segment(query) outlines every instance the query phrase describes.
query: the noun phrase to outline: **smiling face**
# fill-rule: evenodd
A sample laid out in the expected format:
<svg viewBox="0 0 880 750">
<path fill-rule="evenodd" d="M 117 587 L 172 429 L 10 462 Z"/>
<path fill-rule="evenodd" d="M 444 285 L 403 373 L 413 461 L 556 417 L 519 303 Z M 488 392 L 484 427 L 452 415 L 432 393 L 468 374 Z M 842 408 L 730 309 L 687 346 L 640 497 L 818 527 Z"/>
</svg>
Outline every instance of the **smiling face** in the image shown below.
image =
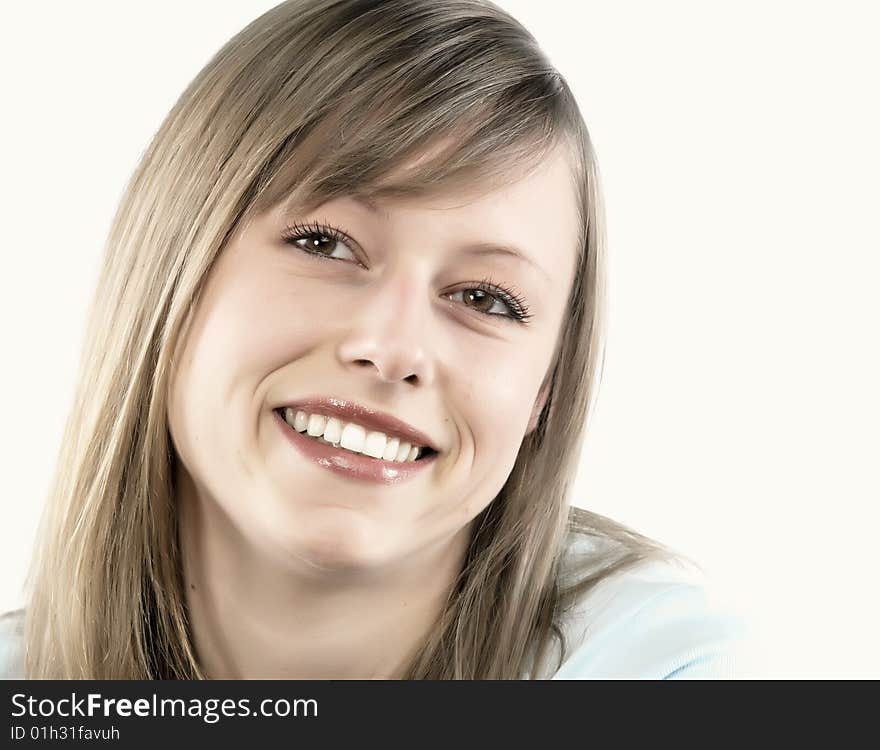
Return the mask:
<svg viewBox="0 0 880 750">
<path fill-rule="evenodd" d="M 462 538 L 470 521 L 496 497 L 513 468 L 521 442 L 541 411 L 540 388 L 549 370 L 574 275 L 580 226 L 568 152 L 560 149 L 523 180 L 487 193 L 365 203 L 351 196 L 334 199 L 302 215 L 281 204 L 238 229 L 214 264 L 198 303 L 170 386 L 169 427 L 184 478 L 237 541 L 284 564 L 305 563 L 333 569 L 374 570 Z M 273 410 L 282 405 L 318 395 L 346 399 L 395 416 L 429 436 L 440 455 L 406 481 L 385 485 L 344 476 L 317 464 L 293 446 Z M 484 251 L 496 246 L 516 247 L 522 256 Z"/>
</svg>

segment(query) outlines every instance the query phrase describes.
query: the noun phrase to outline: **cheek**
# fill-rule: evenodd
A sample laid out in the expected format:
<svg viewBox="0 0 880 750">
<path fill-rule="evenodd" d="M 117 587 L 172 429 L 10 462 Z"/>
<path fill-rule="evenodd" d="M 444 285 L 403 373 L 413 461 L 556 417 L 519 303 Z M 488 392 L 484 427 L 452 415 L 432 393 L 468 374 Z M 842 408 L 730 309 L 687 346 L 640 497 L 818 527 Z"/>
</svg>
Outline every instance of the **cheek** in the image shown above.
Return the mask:
<svg viewBox="0 0 880 750">
<path fill-rule="evenodd" d="M 512 361 L 509 357 L 494 364 L 482 359 L 483 366 L 470 379 L 469 393 L 466 403 L 470 413 L 466 419 L 473 427 L 475 461 L 498 461 L 498 472 L 507 472 L 511 470 L 529 422 L 537 392 L 544 373 L 536 369 L 533 361 L 521 356 Z"/>
<path fill-rule="evenodd" d="M 249 275 L 247 269 L 227 262 L 218 264 L 217 273 L 210 278 L 198 305 L 178 360 L 178 366 L 172 381 L 169 406 L 169 420 L 175 440 L 181 450 L 201 443 L 215 448 L 222 442 L 216 433 L 233 434 L 232 425 L 246 425 L 253 415 L 248 413 L 257 384 L 290 355 L 290 349 L 281 338 L 285 337 L 288 344 L 297 338 L 298 332 L 308 332 L 308 325 L 291 325 L 291 321 L 302 320 L 303 316 L 290 296 L 283 298 L 277 290 Z"/>
<path fill-rule="evenodd" d="M 229 286 L 215 295 L 215 302 L 207 306 L 200 326 L 193 341 L 192 368 L 196 379 L 204 381 L 203 386 L 227 399 L 243 385 L 253 385 L 321 341 L 321 315 L 315 313 L 316 305 L 303 284 L 285 284 L 276 280 L 268 282 L 265 276 L 260 279 L 238 278 L 234 287 Z M 217 387 L 223 388 L 221 394 L 216 393 Z"/>
</svg>

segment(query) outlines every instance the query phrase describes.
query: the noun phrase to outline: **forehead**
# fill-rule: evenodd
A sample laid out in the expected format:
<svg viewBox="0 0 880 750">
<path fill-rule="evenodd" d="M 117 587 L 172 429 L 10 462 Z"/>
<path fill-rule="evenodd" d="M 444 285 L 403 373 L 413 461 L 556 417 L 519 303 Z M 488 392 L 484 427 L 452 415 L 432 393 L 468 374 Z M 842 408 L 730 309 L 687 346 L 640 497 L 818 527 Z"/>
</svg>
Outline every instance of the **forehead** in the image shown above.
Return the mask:
<svg viewBox="0 0 880 750">
<path fill-rule="evenodd" d="M 527 193 L 536 187 L 545 187 L 551 184 L 565 191 L 564 183 L 576 192 L 577 182 L 574 156 L 570 142 L 564 138 L 548 149 L 525 144 L 516 160 L 493 161 L 486 164 L 484 173 L 473 167 L 448 172 L 442 167 L 457 150 L 457 145 L 453 136 L 447 135 L 439 138 L 402 164 L 394 167 L 376 181 L 352 191 L 367 202 L 390 201 L 397 200 L 403 202 L 416 197 L 433 201 L 439 209 L 444 202 L 449 207 L 474 202 L 487 195 L 508 192 L 512 194 Z M 440 182 L 435 182 L 430 178 L 438 176 Z"/>
</svg>

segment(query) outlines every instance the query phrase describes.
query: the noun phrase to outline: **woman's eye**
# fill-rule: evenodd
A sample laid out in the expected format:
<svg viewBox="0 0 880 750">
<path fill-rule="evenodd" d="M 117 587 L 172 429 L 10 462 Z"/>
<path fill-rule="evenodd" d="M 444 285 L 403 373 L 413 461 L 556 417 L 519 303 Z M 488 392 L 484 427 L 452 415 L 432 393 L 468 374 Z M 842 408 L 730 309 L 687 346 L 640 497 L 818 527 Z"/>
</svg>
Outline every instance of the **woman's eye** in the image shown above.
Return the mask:
<svg viewBox="0 0 880 750">
<path fill-rule="evenodd" d="M 477 288 L 466 288 L 448 295 L 451 299 L 457 295 L 461 295 L 461 300 L 464 305 L 482 314 L 494 316 L 507 317 L 519 320 L 520 316 L 505 302 L 487 291 Z"/>
<path fill-rule="evenodd" d="M 358 260 L 352 249 L 356 245 L 344 231 L 318 222 L 306 223 L 308 224 L 296 223 L 287 227 L 282 233 L 282 237 L 285 242 L 301 250 L 310 255 L 337 260 Z M 346 249 L 350 255 L 350 259 L 344 256 Z M 338 252 L 344 253 L 341 257 Z"/>
<path fill-rule="evenodd" d="M 512 288 L 507 288 L 487 278 L 446 296 L 451 297 L 461 294 L 463 305 L 485 316 L 498 317 L 517 323 L 527 325 L 531 315 L 525 299 L 518 291 Z"/>
<path fill-rule="evenodd" d="M 311 231 L 291 236 L 284 237 L 287 242 L 311 254 L 336 259 L 347 259 L 358 260 L 344 240 L 333 235 L 322 232 Z M 336 254 L 342 247 L 350 254 L 350 258 Z"/>
</svg>

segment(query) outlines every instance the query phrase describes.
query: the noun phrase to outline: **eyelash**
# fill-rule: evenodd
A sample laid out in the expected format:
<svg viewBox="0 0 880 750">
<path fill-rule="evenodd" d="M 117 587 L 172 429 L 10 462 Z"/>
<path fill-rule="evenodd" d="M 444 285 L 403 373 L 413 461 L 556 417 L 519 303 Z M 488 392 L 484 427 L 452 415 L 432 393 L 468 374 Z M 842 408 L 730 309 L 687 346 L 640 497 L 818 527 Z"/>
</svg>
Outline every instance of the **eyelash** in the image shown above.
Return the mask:
<svg viewBox="0 0 880 750">
<path fill-rule="evenodd" d="M 489 278 L 485 278 L 478 282 L 473 282 L 459 291 L 478 290 L 488 294 L 508 307 L 512 315 L 507 315 L 477 311 L 484 316 L 504 318 L 527 326 L 529 318 L 533 317 L 525 300 L 518 291 L 500 286 Z M 284 241 L 309 255 L 332 261 L 340 261 L 344 259 L 323 255 L 296 244 L 300 240 L 319 236 L 346 244 L 350 249 L 354 242 L 345 231 L 329 225 L 316 223 L 309 224 L 295 223 L 284 230 L 282 234 Z"/>
</svg>

